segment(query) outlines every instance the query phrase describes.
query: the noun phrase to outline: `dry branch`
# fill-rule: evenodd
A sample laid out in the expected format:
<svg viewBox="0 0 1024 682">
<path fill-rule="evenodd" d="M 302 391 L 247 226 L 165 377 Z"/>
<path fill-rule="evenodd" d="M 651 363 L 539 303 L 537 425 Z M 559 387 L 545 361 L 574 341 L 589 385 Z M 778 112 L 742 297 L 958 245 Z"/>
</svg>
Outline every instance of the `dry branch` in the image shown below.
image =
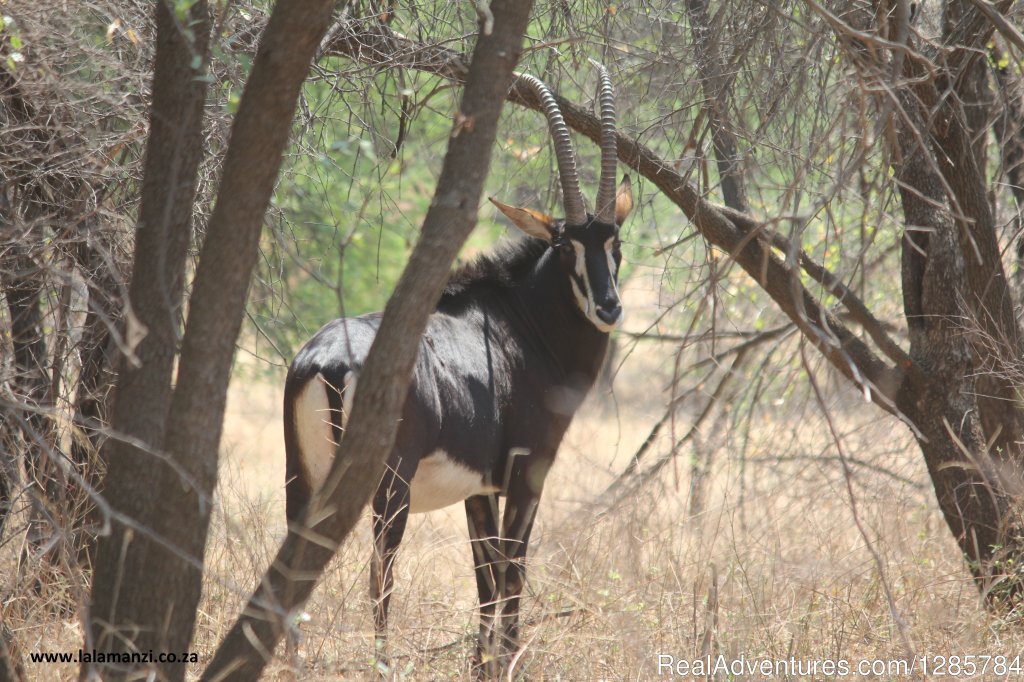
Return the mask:
<svg viewBox="0 0 1024 682">
<path fill-rule="evenodd" d="M 799 282 L 798 275 L 770 250 L 769 235 L 762 233 L 758 221 L 709 203 L 671 166 L 638 141 L 619 132 L 617 136 L 618 158 L 651 181 L 686 214 L 706 240 L 729 253 L 736 262 L 757 281 L 816 348 L 841 372 L 886 411 L 899 415 L 893 401 L 905 371 L 914 371 L 913 364 L 905 361 L 895 366 L 888 365 Z M 369 21 L 351 20 L 324 47 L 324 54 L 343 56 L 383 68 L 407 68 L 427 72 L 462 83 L 466 74 L 464 59 L 456 52 L 439 45 L 423 44 L 392 31 L 388 26 Z M 556 95 L 558 103 L 569 126 L 596 142 L 600 143 L 600 122 L 585 109 Z M 539 111 L 541 105 L 527 88 L 513 87 L 508 95 L 509 101 Z M 860 311 L 867 309 L 852 292 L 845 291 L 841 299 L 842 304 Z M 887 338 L 881 325 L 874 324 L 871 333 L 872 337 Z M 893 341 L 883 345 L 890 352 L 897 347 Z M 872 324 L 866 317 L 861 323 Z M 830 281 L 840 281 L 833 275 Z"/>
</svg>

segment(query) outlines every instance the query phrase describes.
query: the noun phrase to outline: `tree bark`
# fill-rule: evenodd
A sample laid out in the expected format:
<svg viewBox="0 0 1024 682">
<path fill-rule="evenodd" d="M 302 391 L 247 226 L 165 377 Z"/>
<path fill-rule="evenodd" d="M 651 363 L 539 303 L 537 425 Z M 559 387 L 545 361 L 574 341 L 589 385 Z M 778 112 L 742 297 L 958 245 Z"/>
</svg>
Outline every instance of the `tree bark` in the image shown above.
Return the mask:
<svg viewBox="0 0 1024 682">
<path fill-rule="evenodd" d="M 37 514 L 56 520 L 61 541 L 46 557 L 71 564 L 92 541 L 87 519 L 88 491 L 78 485 L 74 476 L 63 477 L 70 466 L 92 487 L 96 480 L 101 425 L 105 425 L 114 377 L 108 346 L 111 326 L 119 317 L 118 287 L 125 279 L 115 252 L 117 248 L 96 209 L 110 180 L 97 171 L 95 162 L 80 151 L 90 147 L 72 125 L 64 125 L 66 115 L 57 107 L 35 103 L 23 80 L 31 77 L 23 71 L 0 71 L 0 150 L 3 156 L 3 193 L 0 197 L 0 219 L 7 258 L 0 278 L 7 303 L 43 324 L 41 301 L 59 285 L 42 264 L 65 259 L 75 265 L 90 287 L 90 307 L 78 352 L 79 368 L 77 387 L 63 384 L 62 368 L 70 359 L 62 345 L 62 332 L 45 323 L 33 330 L 21 319 L 18 339 L 34 338 L 31 356 L 47 359 L 33 368 L 19 367 L 15 379 L 15 394 L 27 404 L 43 406 L 45 412 L 27 408 L 19 415 L 9 413 L 8 427 L 25 423 L 35 436 L 7 449 L 3 456 L 12 458 L 0 473 L 14 465 L 16 454 L 26 453 L 26 467 L 39 484 L 45 484 L 46 497 L 33 494 Z M 85 430 L 73 432 L 68 453 L 61 452 L 56 434 L 58 418 L 48 413 L 66 401 L 75 405 L 75 428 Z M 48 523 L 33 523 L 34 536 L 54 538 Z M 0 490 L 0 530 L 7 512 L 4 493 Z M 74 235 L 67 245 L 66 235 Z M 45 394 L 46 403 L 37 402 Z"/>
<path fill-rule="evenodd" d="M 973 255 L 962 247 L 961 227 L 947 208 L 945 187 L 931 152 L 916 142 L 928 134 L 912 98 L 903 96 L 903 110 L 913 117 L 897 137 L 901 144 L 896 167 L 906 225 L 915 227 L 904 235 L 902 273 L 905 311 L 911 345 L 910 355 L 923 371 L 909 378 L 901 388 L 897 403 L 919 430 L 917 438 L 934 485 L 939 506 L 948 525 L 982 587 L 993 596 L 1002 596 L 1006 591 L 993 590 L 1007 560 L 1019 557 L 1012 501 L 1002 472 L 994 463 L 985 437 L 975 350 L 963 326 L 965 308 L 970 308 L 967 260 Z M 1009 583 L 1012 592 L 1020 588 Z"/>
<path fill-rule="evenodd" d="M 1002 108 L 994 127 L 1000 155 L 1001 169 L 1005 175 L 1016 204 L 1016 214 L 1014 218 L 1014 238 L 1016 242 L 1016 270 L 1015 275 L 1018 297 L 1024 289 L 1024 221 L 1021 216 L 1024 211 L 1024 86 L 1019 75 L 1013 72 L 1009 67 L 1009 58 L 1004 56 L 1001 50 L 993 49 L 992 54 L 997 64 L 996 75 L 999 91 L 998 106 Z"/>
<path fill-rule="evenodd" d="M 245 610 L 221 644 L 202 679 L 250 681 L 257 678 L 286 628 L 290 613 L 305 602 L 330 559 L 355 524 L 382 475 L 384 460 L 394 441 L 400 409 L 404 401 L 423 330 L 444 285 L 452 262 L 474 226 L 497 129 L 497 122 L 519 57 L 532 1 L 493 0 L 493 33 L 479 35 L 470 66 L 468 79 L 433 200 L 423 224 L 422 235 L 387 306 L 377 336 L 362 371 L 350 421 L 323 490 L 315 495 L 304 515 L 304 527 L 291 527 L 284 544 Z"/>
<path fill-rule="evenodd" d="M 55 400 L 49 377 L 50 364 L 42 305 L 49 282 L 34 246 L 45 238 L 46 215 L 61 212 L 61 200 L 67 201 L 68 192 L 54 176 L 48 153 L 54 142 L 53 130 L 39 119 L 38 113 L 26 99 L 17 79 L 8 70 L 0 70 L 0 115 L 5 131 L 1 141 L 4 155 L 9 161 L 0 172 L 0 232 L 5 238 L 0 266 L 0 284 L 10 318 L 14 373 L 10 382 L 14 394 L 22 404 L 20 409 L 11 409 L 0 424 L 0 438 L 7 442 L 2 456 L 11 458 L 2 469 L 11 470 L 17 467 L 15 453 L 25 453 L 26 486 L 32 506 L 26 552 L 34 551 L 60 532 L 51 521 L 61 516 L 59 455 L 56 451 L 56 425 L 52 414 Z M 0 500 L 0 527 L 9 511 L 9 504 Z M 48 561 L 56 557 L 52 550 L 44 555 Z M 23 553 L 21 569 L 28 555 Z M 61 543 L 53 546 L 59 554 Z M 8 490 L 8 496 L 18 493 Z"/>
<path fill-rule="evenodd" d="M 141 651 L 184 651 L 189 642 L 168 618 L 182 618 L 173 594 L 162 587 L 167 551 L 156 537 L 177 518 L 151 503 L 161 481 L 170 479 L 175 470 L 168 461 L 154 454 L 162 450 L 171 388 L 171 375 L 178 348 L 186 252 L 189 245 L 198 166 L 202 155 L 202 130 L 209 42 L 209 10 L 205 0 L 192 4 L 185 25 L 175 18 L 173 8 L 163 0 L 155 3 L 157 35 L 149 129 L 131 283 L 129 288 L 130 308 L 124 337 L 134 346 L 134 357 L 121 358 L 112 426 L 117 435 L 107 441 L 103 454 L 108 470 L 103 493 L 113 508 L 138 522 L 134 529 L 105 518 L 112 531 L 98 541 L 85 649 L 125 651 L 130 645 Z M 130 676 L 132 671 L 108 666 L 82 666 L 83 678 L 96 671 L 109 680 Z M 169 680 L 183 678 L 184 663 L 163 668 Z"/>
<path fill-rule="evenodd" d="M 43 505 L 51 495 L 54 461 L 55 427 L 49 412 L 53 406 L 49 377 L 49 361 L 41 307 L 46 275 L 22 245 L 11 244 L 2 267 L 2 285 L 11 321 L 11 341 L 13 352 L 15 374 L 13 380 L 16 393 L 25 403 L 21 432 L 24 449 L 27 453 L 26 470 L 30 480 L 25 482 L 34 489 L 31 494 Z M 34 546 L 42 543 L 44 539 L 40 534 L 46 532 L 41 521 L 36 518 L 30 531 L 30 543 Z"/>
<path fill-rule="evenodd" d="M 1024 416 L 1021 412 L 1015 377 L 1022 344 L 1010 284 L 1003 266 L 995 216 L 989 199 L 986 154 L 989 111 L 984 46 L 993 32 L 990 23 L 970 21 L 979 11 L 962 0 L 950 0 L 946 6 L 946 38 L 952 51 L 949 71 L 941 71 L 936 79 L 917 82 L 913 91 L 926 108 L 928 126 L 919 129 L 932 142 L 934 162 L 951 191 L 944 199 L 958 217 L 958 229 L 966 267 L 963 317 L 974 348 L 974 371 L 978 374 L 977 399 L 984 435 L 991 444 L 991 456 L 1015 468 L 1021 467 L 1021 444 L 1024 440 Z M 955 30 L 965 25 L 978 26 L 972 34 Z M 911 77 L 926 75 L 924 69 L 910 68 Z M 956 94 L 951 97 L 946 94 L 950 89 Z"/>
<path fill-rule="evenodd" d="M 311 2 L 281 2 L 276 5 L 260 43 L 232 132 L 217 200 L 200 256 L 189 309 L 176 385 L 164 426 L 163 445 L 173 466 L 152 467 L 145 486 L 137 485 L 138 467 L 152 465 L 136 460 L 134 470 L 110 472 L 108 479 L 118 478 L 120 510 L 138 521 L 147 532 L 133 537 L 128 529 L 120 529 L 124 547 L 111 566 L 112 552 L 100 553 L 100 565 L 108 569 L 96 590 L 112 608 L 105 625 L 140 649 L 175 652 L 187 651 L 193 632 L 202 583 L 202 563 L 217 472 L 218 452 L 230 369 L 252 272 L 258 256 L 259 236 L 287 141 L 300 91 L 319 43 L 329 24 L 334 0 Z M 183 680 L 185 663 L 159 664 L 162 678 Z M 186 123 L 188 131 L 200 131 L 201 116 Z M 138 671 L 105 669 L 105 674 L 120 676 Z M 123 650 L 123 644 L 106 631 L 107 641 Z M 208 15 L 204 5 L 200 10 L 204 26 Z M 189 179 L 195 187 L 195 165 Z"/>
<path fill-rule="evenodd" d="M 739 146 L 728 110 L 730 90 L 719 46 L 711 26 L 707 0 L 687 0 L 687 4 L 699 76 L 706 103 L 724 204 L 731 209 L 745 213 L 749 210 L 744 179 L 742 160 L 739 154 Z"/>
<path fill-rule="evenodd" d="M 1003 268 L 994 215 L 988 198 L 984 142 L 988 116 L 984 106 L 986 78 L 975 58 L 993 30 L 972 16 L 978 12 L 957 0 L 951 0 L 944 9 L 946 41 L 961 41 L 950 45 L 946 63 L 950 69 L 929 80 L 921 64 L 907 61 L 908 84 L 899 93 L 900 117 L 893 155 L 907 230 L 903 241 L 902 274 L 905 311 L 914 363 L 923 370 L 903 385 L 898 402 L 920 431 L 918 440 L 934 484 L 940 508 L 981 587 L 991 600 L 1015 599 L 1024 589 L 1017 564 L 1024 550 L 1013 481 L 1019 479 L 1024 419 L 1012 376 L 1021 344 L 1009 283 Z M 977 27 L 973 33 L 961 30 L 964 25 Z"/>
</svg>

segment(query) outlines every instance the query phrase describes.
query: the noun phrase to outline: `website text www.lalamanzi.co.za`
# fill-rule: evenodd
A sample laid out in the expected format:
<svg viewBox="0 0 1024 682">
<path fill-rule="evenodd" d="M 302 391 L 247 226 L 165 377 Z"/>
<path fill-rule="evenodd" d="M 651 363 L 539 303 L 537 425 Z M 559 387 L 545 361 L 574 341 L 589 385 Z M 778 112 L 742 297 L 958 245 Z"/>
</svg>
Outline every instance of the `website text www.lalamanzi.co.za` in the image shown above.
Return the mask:
<svg viewBox="0 0 1024 682">
<path fill-rule="evenodd" d="M 173 652 L 156 652 L 151 650 L 146 652 L 108 652 L 80 649 L 76 652 L 33 652 L 29 654 L 29 658 L 32 663 L 67 663 L 86 664 L 90 663 L 109 664 L 194 663 L 198 662 L 198 654 L 194 652 L 177 653 Z"/>
</svg>

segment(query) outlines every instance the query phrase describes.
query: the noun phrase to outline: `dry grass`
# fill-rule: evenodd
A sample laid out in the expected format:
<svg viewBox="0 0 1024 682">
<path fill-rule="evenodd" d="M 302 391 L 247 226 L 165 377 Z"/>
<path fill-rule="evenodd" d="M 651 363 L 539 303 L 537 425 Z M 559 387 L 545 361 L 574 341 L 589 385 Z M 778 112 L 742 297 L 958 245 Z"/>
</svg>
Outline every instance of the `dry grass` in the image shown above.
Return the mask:
<svg viewBox="0 0 1024 682">
<path fill-rule="evenodd" d="M 712 503 L 697 519 L 687 512 L 688 465 L 685 460 L 610 514 L 594 514 L 594 500 L 628 459 L 659 414 L 658 408 L 614 408 L 594 399 L 575 424 L 549 477 L 533 542 L 524 610 L 526 652 L 519 664 L 531 677 L 545 679 L 646 679 L 656 677 L 657 653 L 694 657 L 706 652 L 751 658 L 901 658 L 906 655 L 881 586 L 884 578 L 895 595 L 897 610 L 916 654 L 1019 654 L 1024 645 L 1021 632 L 984 613 L 928 488 L 908 482 L 927 481 L 918 453 L 902 427 L 895 427 L 869 407 L 849 409 L 840 415 L 850 452 L 907 480 L 854 466 L 854 487 L 860 516 L 884 564 L 883 579 L 854 525 L 841 470 L 820 421 L 766 420 L 752 431 L 744 460 L 739 460 L 741 433 L 704 441 L 717 452 L 708 498 Z M 277 385 L 248 381 L 232 386 L 218 509 L 208 551 L 210 571 L 200 615 L 196 647 L 207 657 L 232 621 L 284 534 L 283 465 Z M 397 565 L 391 643 L 399 677 L 410 679 L 465 679 L 475 631 L 475 588 L 460 505 L 412 519 Z M 365 522 L 337 559 L 307 608 L 312 619 L 304 625 L 300 679 L 365 678 L 372 671 L 373 635 L 365 584 L 370 532 Z M 79 624 L 31 608 L 12 626 L 24 651 L 76 650 L 82 641 Z M 30 664 L 29 679 L 72 679 L 74 669 Z M 269 669 L 267 679 L 292 679 L 296 672 L 280 658 Z M 820 456 L 817 460 L 777 461 L 800 452 Z M 4 547 L 3 568 L 12 568 L 10 546 Z"/>
<path fill-rule="evenodd" d="M 859 517 L 882 564 L 881 573 L 854 521 L 842 468 L 822 417 L 790 395 L 733 428 L 707 428 L 693 444 L 714 459 L 707 490 L 707 508 L 693 518 L 688 511 L 689 448 L 653 482 L 607 514 L 600 494 L 626 464 L 664 408 L 664 357 L 645 349 L 632 355 L 617 379 L 616 401 L 596 396 L 577 419 L 549 476 L 530 550 L 528 584 L 523 605 L 525 653 L 516 667 L 534 679 L 649 679 L 657 677 L 658 654 L 786 659 L 901 659 L 909 655 L 886 598 L 885 584 L 895 596 L 896 613 L 915 654 L 1021 655 L 1024 644 L 1022 630 L 984 612 L 953 541 L 937 510 L 920 455 L 905 429 L 837 388 L 830 397 L 847 452 L 856 459 L 852 481 Z M 279 383 L 237 379 L 231 388 L 217 508 L 207 556 L 209 569 L 195 646 L 205 660 L 232 622 L 284 535 L 282 439 L 280 433 Z M 474 647 L 476 593 L 462 508 L 458 505 L 412 519 L 399 556 L 391 615 L 391 649 L 398 679 L 468 679 L 467 660 Z M 347 544 L 309 603 L 298 671 L 280 657 L 268 668 L 267 679 L 363 679 L 373 674 L 373 631 L 366 588 L 370 540 L 367 521 Z M 79 622 L 50 615 L 13 582 L 17 548 L 10 541 L 0 549 L 8 614 L 22 612 L 8 620 L 23 651 L 76 651 L 82 639 Z M 29 665 L 29 680 L 74 679 L 73 667 Z M 677 435 L 689 427 L 693 414 L 683 410 L 675 428 Z M 667 450 L 672 434 L 665 434 L 650 460 Z"/>
<path fill-rule="evenodd" d="M 853 482 L 860 517 L 883 563 L 882 576 L 854 523 L 842 472 L 821 420 L 765 419 L 750 435 L 744 460 L 739 460 L 741 433 L 704 439 L 717 453 L 709 492 L 710 507 L 695 519 L 687 514 L 688 465 L 683 454 L 677 467 L 609 514 L 594 514 L 594 500 L 626 462 L 659 414 L 657 407 L 612 409 L 593 400 L 571 431 L 549 479 L 531 549 L 528 590 L 524 605 L 526 652 L 519 665 L 533 677 L 548 679 L 645 679 L 657 676 L 657 653 L 694 657 L 706 653 L 753 657 L 820 659 L 904 658 L 907 654 L 887 603 L 882 579 L 894 593 L 898 615 L 916 654 L 1018 654 L 1024 646 L 1022 634 L 984 613 L 928 488 L 911 482 L 928 481 L 917 450 L 903 429 L 879 418 L 872 407 L 846 409 L 839 417 L 850 453 L 885 472 L 855 465 Z M 210 550 L 210 575 L 198 645 L 208 651 L 226 628 L 284 532 L 282 502 L 283 458 L 277 435 L 276 390 L 250 385 L 234 387 L 219 515 Z M 465 679 L 475 631 L 475 588 L 461 506 L 413 518 L 397 564 L 391 644 L 399 676 L 414 679 Z M 361 678 L 370 674 L 374 639 L 365 585 L 370 536 L 366 522 L 338 558 L 307 608 L 312 620 L 304 626 L 301 679 Z M 271 668 L 270 679 L 289 679 L 290 666 L 282 660 Z M 803 453 L 808 459 L 785 461 Z"/>
</svg>

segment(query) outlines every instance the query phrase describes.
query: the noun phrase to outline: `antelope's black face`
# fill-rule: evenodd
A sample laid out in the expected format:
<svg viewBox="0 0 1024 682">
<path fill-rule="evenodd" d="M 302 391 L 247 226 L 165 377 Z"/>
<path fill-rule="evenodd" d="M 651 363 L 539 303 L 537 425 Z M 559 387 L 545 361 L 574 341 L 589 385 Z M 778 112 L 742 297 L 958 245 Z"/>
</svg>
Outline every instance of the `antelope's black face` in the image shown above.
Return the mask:
<svg viewBox="0 0 1024 682">
<path fill-rule="evenodd" d="M 617 286 L 619 268 L 621 263 L 621 245 L 619 239 L 619 228 L 628 216 L 633 204 L 630 180 L 625 176 L 617 191 L 615 199 L 614 224 L 592 219 L 586 225 L 569 225 L 535 210 L 515 207 L 490 199 L 517 227 L 527 234 L 548 241 L 557 253 L 560 265 L 577 306 L 583 315 L 601 332 L 610 332 L 620 324 L 623 318 L 623 310 Z"/>
<path fill-rule="evenodd" d="M 616 328 L 623 318 L 623 310 L 617 286 L 617 275 L 622 260 L 617 226 L 595 221 L 586 226 L 563 226 L 552 241 L 552 246 L 557 251 L 561 268 L 567 279 L 577 305 L 585 317 L 599 330 L 609 332 Z"/>
</svg>

